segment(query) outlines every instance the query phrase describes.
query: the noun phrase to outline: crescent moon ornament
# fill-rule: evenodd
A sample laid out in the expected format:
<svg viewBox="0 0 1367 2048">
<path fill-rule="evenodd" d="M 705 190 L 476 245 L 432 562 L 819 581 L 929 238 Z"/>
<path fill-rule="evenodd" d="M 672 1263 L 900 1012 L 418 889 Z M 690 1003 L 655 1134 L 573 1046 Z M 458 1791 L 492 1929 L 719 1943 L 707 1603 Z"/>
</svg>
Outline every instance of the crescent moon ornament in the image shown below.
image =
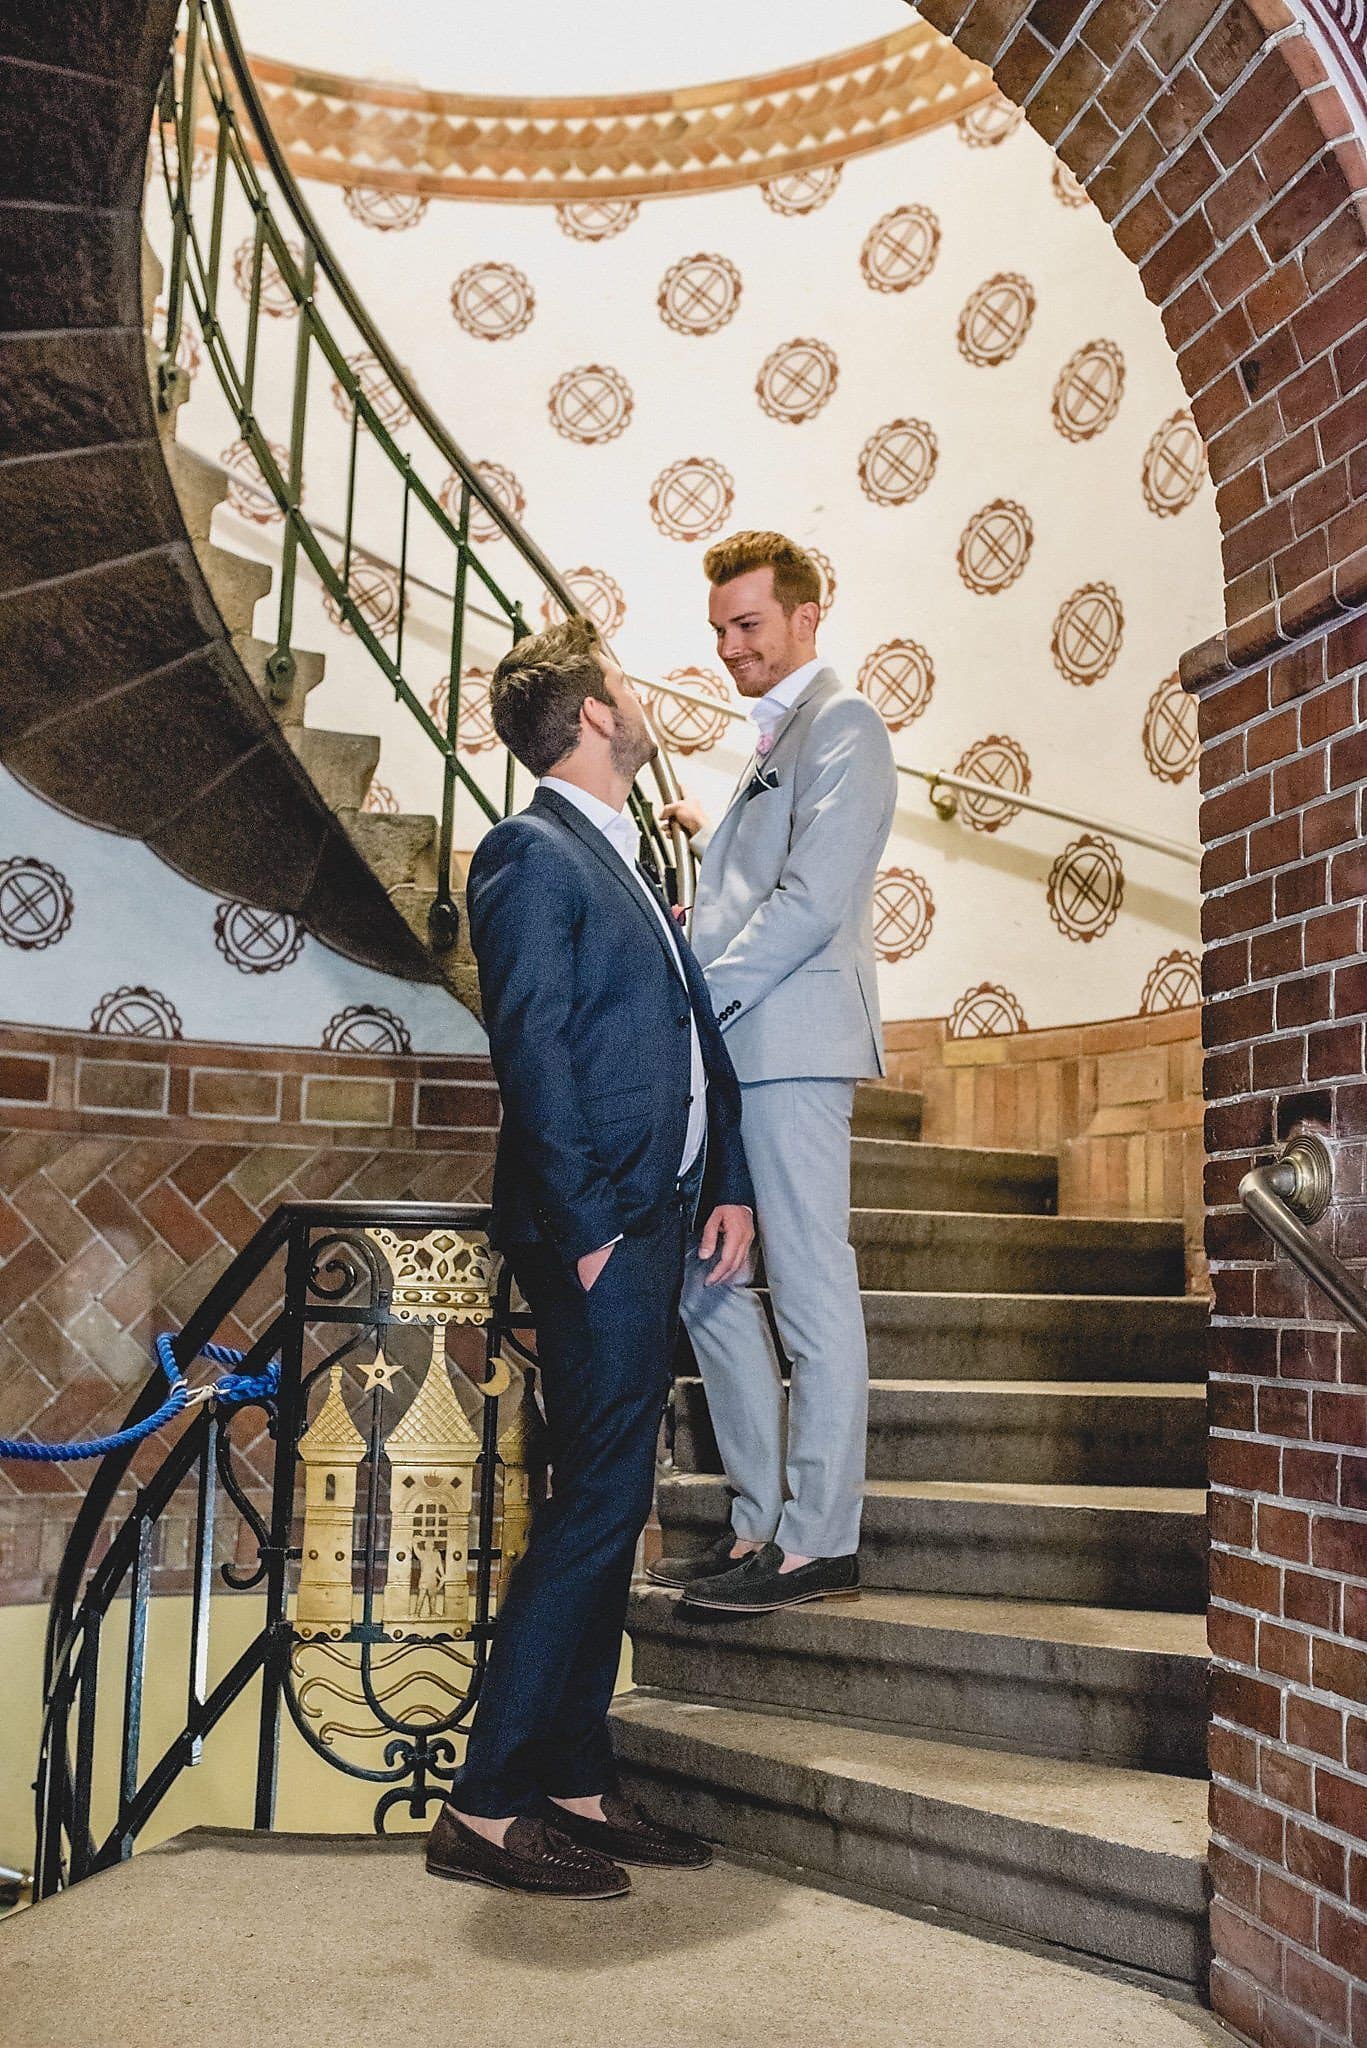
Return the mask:
<svg viewBox="0 0 1367 2048">
<path fill-rule="evenodd" d="M 476 1391 L 486 1400 L 499 1398 L 510 1389 L 513 1379 L 513 1370 L 508 1360 L 499 1352 L 492 1361 L 491 1377 L 482 1382 L 474 1382 Z"/>
</svg>

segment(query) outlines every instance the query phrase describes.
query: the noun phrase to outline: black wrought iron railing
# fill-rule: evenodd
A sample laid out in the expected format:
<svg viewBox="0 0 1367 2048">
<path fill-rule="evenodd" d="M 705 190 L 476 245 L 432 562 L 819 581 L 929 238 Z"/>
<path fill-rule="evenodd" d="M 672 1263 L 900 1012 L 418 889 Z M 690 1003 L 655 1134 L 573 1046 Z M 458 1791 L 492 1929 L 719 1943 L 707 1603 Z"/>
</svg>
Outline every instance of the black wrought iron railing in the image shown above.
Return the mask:
<svg viewBox="0 0 1367 2048">
<path fill-rule="evenodd" d="M 177 1433 L 108 1455 L 96 1469 L 59 1570 L 49 1619 L 36 1811 L 35 1897 L 43 1897 L 126 1858 L 185 1772 L 205 1759 L 230 1709 L 245 1698 L 255 1717 L 255 1778 L 239 1792 L 251 1826 L 268 1830 L 275 1818 L 283 1730 L 291 1726 L 309 1752 L 376 1790 L 375 1831 L 402 1805 L 416 1819 L 443 1797 L 458 1761 L 456 1741 L 477 1699 L 501 1590 L 523 1549 L 539 1475 L 528 1317 L 510 1302 L 508 1274 L 487 1245 L 487 1210 L 431 1203 L 283 1204 L 234 1259 L 173 1343 L 183 1370 L 217 1337 L 240 1342 L 249 1314 L 257 1320 L 242 1369 L 255 1375 L 279 1360 L 277 1394 L 231 1406 L 197 1404 Z M 129 1411 L 130 1424 L 151 1414 L 165 1390 L 154 1374 Z M 185 1705 L 167 1720 L 165 1671 L 185 1672 Z M 144 1711 L 156 1677 L 158 1731 Z"/>
<path fill-rule="evenodd" d="M 452 865 L 458 792 L 463 791 L 487 824 L 513 807 L 513 762 L 508 755 L 502 792 L 487 792 L 460 757 L 463 676 L 474 622 L 499 652 L 529 632 L 525 606 L 532 601 L 568 616 L 581 610 L 570 588 L 434 411 L 354 288 L 295 179 L 270 127 L 227 0 L 185 0 L 160 92 L 155 137 L 171 224 L 158 378 L 158 402 L 169 411 L 186 389 L 180 342 L 189 310 L 254 472 L 285 523 L 275 593 L 274 643 L 266 667 L 272 693 L 286 700 L 296 669 L 296 610 L 302 562 L 311 566 L 334 618 L 359 642 L 379 683 L 402 705 L 440 766 L 437 896 L 430 915 L 433 944 L 449 947 L 457 932 Z M 637 820 L 680 902 L 691 901 L 692 859 L 678 828 L 661 835 L 649 800 L 639 788 L 631 799 Z M 483 533 L 511 544 L 519 594 L 494 575 L 476 543 L 475 521 Z M 439 715 L 415 685 L 422 659 L 437 650 L 450 678 Z M 286 320 L 294 320 L 292 361 L 275 364 L 269 396 L 262 367 Z M 657 794 L 667 802 L 681 793 L 664 749 L 653 768 Z M 330 519 L 314 521 L 306 503 L 310 481 L 325 481 Z M 372 572 L 393 564 L 398 578 L 380 617 Z M 408 630 L 410 606 L 422 592 L 422 648 Z M 334 406 L 316 403 L 321 376 L 330 377 Z"/>
</svg>

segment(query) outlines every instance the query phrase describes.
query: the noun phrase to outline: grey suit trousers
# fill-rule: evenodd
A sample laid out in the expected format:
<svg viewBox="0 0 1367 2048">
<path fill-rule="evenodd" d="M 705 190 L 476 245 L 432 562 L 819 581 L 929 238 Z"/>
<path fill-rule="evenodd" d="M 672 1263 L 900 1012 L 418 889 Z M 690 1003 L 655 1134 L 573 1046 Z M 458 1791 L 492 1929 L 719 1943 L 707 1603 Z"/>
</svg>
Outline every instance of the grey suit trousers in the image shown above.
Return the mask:
<svg viewBox="0 0 1367 2048">
<path fill-rule="evenodd" d="M 787 1396 L 763 1300 L 754 1288 L 738 1284 L 707 1288 L 694 1237 L 686 1262 L 682 1313 L 700 1368 L 726 1473 L 734 1495 L 733 1526 L 740 1537 L 777 1542 L 787 1553 L 825 1557 L 850 1555 L 858 1548 L 867 1434 L 868 1358 L 855 1255 L 849 1241 L 851 1121 L 855 1083 L 837 1079 L 788 1079 L 744 1084 L 742 1136 L 755 1190 L 757 1224 L 777 1327 L 792 1370 Z"/>
</svg>

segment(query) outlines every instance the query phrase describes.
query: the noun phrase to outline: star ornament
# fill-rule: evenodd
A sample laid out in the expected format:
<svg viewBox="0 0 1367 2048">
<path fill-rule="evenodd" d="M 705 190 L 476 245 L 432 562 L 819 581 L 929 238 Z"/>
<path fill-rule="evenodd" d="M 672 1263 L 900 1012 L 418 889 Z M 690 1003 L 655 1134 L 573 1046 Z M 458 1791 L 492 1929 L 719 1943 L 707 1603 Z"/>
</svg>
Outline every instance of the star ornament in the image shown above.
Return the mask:
<svg viewBox="0 0 1367 2048">
<path fill-rule="evenodd" d="M 364 1391 L 368 1393 L 378 1388 L 390 1389 L 393 1385 L 399 1368 L 389 1360 L 381 1347 L 365 1372 Z"/>
</svg>

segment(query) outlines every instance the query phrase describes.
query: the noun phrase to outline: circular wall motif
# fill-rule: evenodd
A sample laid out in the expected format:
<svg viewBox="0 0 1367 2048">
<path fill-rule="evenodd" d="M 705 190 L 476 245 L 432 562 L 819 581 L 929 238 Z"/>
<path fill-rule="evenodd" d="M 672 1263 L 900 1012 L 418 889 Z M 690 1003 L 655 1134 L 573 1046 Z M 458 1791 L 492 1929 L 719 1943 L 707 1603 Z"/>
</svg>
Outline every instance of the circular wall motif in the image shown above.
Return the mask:
<svg viewBox="0 0 1367 2048">
<path fill-rule="evenodd" d="M 605 365 L 589 364 L 564 373 L 553 386 L 547 402 L 552 425 L 563 436 L 584 445 L 596 445 L 615 439 L 624 431 L 631 418 L 635 403 L 629 384 L 619 371 Z"/>
<path fill-rule="evenodd" d="M 511 470 L 493 460 L 476 461 L 473 466 L 494 497 L 514 519 L 521 520 L 526 508 L 525 495 L 518 479 Z M 469 511 L 469 535 L 476 543 L 488 544 L 502 537 L 503 530 L 472 495 Z M 454 471 L 446 478 L 439 493 L 439 503 L 454 523 L 459 524 L 462 486 L 460 477 Z"/>
<path fill-rule="evenodd" d="M 1110 340 L 1095 339 L 1078 349 L 1065 365 L 1056 382 L 1052 399 L 1052 414 L 1055 428 L 1074 443 L 1092 439 L 1110 424 L 1118 410 L 1125 386 L 1125 365 L 1122 350 Z"/>
<path fill-rule="evenodd" d="M 662 320 L 673 330 L 683 335 L 704 336 L 717 332 L 731 320 L 739 305 L 743 282 L 738 268 L 723 255 L 699 253 L 674 263 L 666 272 L 657 291 L 657 306 Z"/>
<path fill-rule="evenodd" d="M 387 1008 L 369 1004 L 352 1005 L 334 1016 L 325 1027 L 321 1043 L 325 1050 L 408 1053 L 412 1050 L 411 1037 L 403 1020 Z"/>
<path fill-rule="evenodd" d="M 262 313 L 271 318 L 292 318 L 299 312 L 296 299 L 269 244 L 262 241 L 258 303 Z M 233 276 L 237 289 L 244 299 L 250 301 L 255 257 L 254 236 L 248 236 L 236 249 L 233 260 Z M 302 273 L 304 258 L 302 245 L 288 240 L 285 245 L 296 272 Z"/>
<path fill-rule="evenodd" d="M 760 189 L 766 204 L 775 212 L 787 216 L 807 215 L 825 205 L 833 195 L 840 181 L 841 165 L 834 164 L 803 170 L 760 182 Z"/>
<path fill-rule="evenodd" d="M 801 423 L 814 417 L 832 397 L 838 381 L 838 362 L 834 351 L 826 343 L 813 339 L 796 339 L 777 348 L 764 360 L 754 386 L 761 408 L 770 418 L 787 423 Z"/>
<path fill-rule="evenodd" d="M 1024 794 L 1031 788 L 1031 770 L 1025 750 L 1015 739 L 1005 735 L 990 735 L 968 747 L 955 765 L 955 774 L 988 783 L 1005 792 Z M 979 792 L 958 790 L 959 813 L 972 829 L 987 833 L 994 832 L 1018 815 L 1020 807 Z"/>
<path fill-rule="evenodd" d="M 459 325 L 473 337 L 493 341 L 510 338 L 525 331 L 533 318 L 536 296 L 525 274 L 505 262 L 483 262 L 466 267 L 454 281 L 450 295 L 452 312 Z"/>
<path fill-rule="evenodd" d="M 1024 118 L 1023 109 L 1000 94 L 995 94 L 978 103 L 958 118 L 956 124 L 961 140 L 972 147 L 988 147 L 1000 145 L 1019 128 Z"/>
<path fill-rule="evenodd" d="M 177 364 L 192 379 L 197 372 L 203 359 L 200 339 L 183 312 L 175 359 Z M 159 298 L 155 301 L 150 329 L 151 339 L 159 351 L 166 347 L 168 310 L 164 300 Z"/>
<path fill-rule="evenodd" d="M 243 973 L 258 975 L 278 972 L 292 963 L 302 950 L 305 934 L 297 919 L 288 913 L 264 910 L 241 902 L 225 901 L 217 904 L 213 926 L 215 947 L 230 964 Z"/>
<path fill-rule="evenodd" d="M 1201 981 L 1199 960 L 1193 953 L 1183 949 L 1176 949 L 1160 957 L 1146 980 L 1140 1002 L 1140 1014 L 1155 1014 L 1195 1005 L 1201 1001 Z"/>
<path fill-rule="evenodd" d="M 178 1039 L 183 1036 L 181 1020 L 170 1000 L 159 992 L 140 985 L 126 985 L 101 997 L 91 1016 L 91 1030 L 106 1035 L 161 1040 Z"/>
<path fill-rule="evenodd" d="M 1143 725 L 1143 750 L 1150 773 L 1160 780 L 1178 784 L 1195 769 L 1199 756 L 1198 709 L 1196 700 L 1182 688 L 1179 674 L 1173 673 L 1161 683 L 1149 699 Z"/>
<path fill-rule="evenodd" d="M 658 734 L 669 748 L 683 755 L 705 752 L 717 743 L 730 722 L 722 709 L 713 710 L 702 704 L 679 699 L 647 686 L 641 693 Z M 662 680 L 694 694 L 716 699 L 719 707 L 730 705 L 730 693 L 727 683 L 713 671 L 695 667 L 683 667 L 668 672 Z"/>
<path fill-rule="evenodd" d="M 396 429 L 408 423 L 411 418 L 411 409 L 371 351 L 362 351 L 346 357 L 347 364 L 360 386 L 361 391 L 382 423 L 390 429 Z M 340 379 L 334 379 L 331 386 L 334 402 L 341 414 L 349 420 L 352 409 L 352 397 Z"/>
<path fill-rule="evenodd" d="M 381 232 L 401 232 L 416 226 L 425 216 L 430 201 L 423 195 L 363 186 L 344 186 L 342 198 L 347 209 L 361 224 Z"/>
<path fill-rule="evenodd" d="M 875 503 L 898 506 L 912 501 L 925 490 L 935 474 L 938 457 L 938 443 L 933 429 L 924 421 L 899 418 L 878 429 L 863 446 L 857 467 L 862 491 Z"/>
<path fill-rule="evenodd" d="M 873 895 L 873 935 L 878 959 L 890 964 L 910 958 L 925 946 L 930 935 L 935 913 L 933 895 L 925 878 L 908 869 L 892 868 L 879 873 Z"/>
<path fill-rule="evenodd" d="M 1068 845 L 1054 863 L 1047 882 L 1047 899 L 1051 918 L 1068 939 L 1089 943 L 1106 932 L 1113 924 L 1123 901 L 1124 888 L 1123 867 L 1116 847 L 1102 836 L 1086 833 Z"/>
<path fill-rule="evenodd" d="M 249 444 L 239 439 L 223 452 L 220 459 L 227 473 L 227 503 L 241 518 L 256 524 L 269 525 L 283 520 L 284 514 L 263 476 Z M 268 442 L 270 453 L 283 474 L 289 476 L 289 453 L 280 443 Z"/>
<path fill-rule="evenodd" d="M 923 713 L 931 700 L 935 679 L 934 664 L 926 649 L 917 642 L 906 639 L 894 639 L 877 648 L 864 662 L 859 672 L 858 686 L 879 712 L 891 733 L 903 729 Z"/>
<path fill-rule="evenodd" d="M 1150 511 L 1159 517 L 1174 516 L 1191 503 L 1199 491 L 1206 469 L 1206 453 L 1192 415 L 1185 408 L 1175 413 L 1162 424 L 1149 443 L 1144 459 L 1142 476 L 1144 497 Z"/>
<path fill-rule="evenodd" d="M 822 621 L 827 617 L 834 602 L 837 590 L 837 580 L 833 565 L 827 555 L 817 548 L 806 546 L 805 551 L 815 562 L 820 573 L 822 593 L 819 603 L 819 614 Z"/>
<path fill-rule="evenodd" d="M 399 802 L 393 791 L 386 785 L 377 781 L 372 781 L 362 806 L 363 810 L 369 813 L 384 815 L 397 815 L 400 810 Z"/>
<path fill-rule="evenodd" d="M 939 248 L 941 233 L 938 217 L 924 205 L 910 205 L 887 212 L 875 224 L 864 241 L 859 258 L 862 276 L 869 288 L 882 293 L 898 293 L 923 282 L 933 268 Z"/>
<path fill-rule="evenodd" d="M 592 619 L 605 637 L 611 638 L 624 622 L 627 606 L 621 587 L 606 571 L 588 566 L 562 571 L 562 578 L 581 610 Z M 543 601 L 542 614 L 547 625 L 563 616 L 562 608 L 549 593 Z"/>
<path fill-rule="evenodd" d="M 1064 207 L 1075 208 L 1089 204 L 1089 194 L 1078 178 L 1061 159 L 1055 158 L 1052 171 L 1052 188 L 1055 195 Z"/>
<path fill-rule="evenodd" d="M 74 897 L 65 877 L 53 867 L 32 856 L 17 856 L 0 862 L 0 941 L 19 950 L 39 951 L 58 943 L 70 927 L 74 909 Z"/>
<path fill-rule="evenodd" d="M 1034 291 L 1026 277 L 1016 273 L 1000 273 L 987 280 L 969 296 L 958 319 L 957 334 L 958 350 L 971 364 L 993 367 L 1011 358 L 1020 348 L 1029 330 L 1037 303 Z"/>
<path fill-rule="evenodd" d="M 1123 641 L 1124 611 L 1116 590 L 1107 583 L 1091 583 L 1078 588 L 1065 600 L 1056 617 L 1050 642 L 1054 665 L 1070 684 L 1089 686 L 1108 674 L 1116 659 Z"/>
<path fill-rule="evenodd" d="M 476 753 L 495 749 L 499 743 L 493 720 L 490 689 L 493 673 L 479 668 L 462 669 L 457 747 L 463 752 Z M 434 719 L 444 732 L 449 708 L 450 675 L 443 677 L 430 697 L 429 708 Z"/>
<path fill-rule="evenodd" d="M 955 1002 L 948 1020 L 948 1036 L 952 1038 L 972 1038 L 1010 1034 L 1027 1028 L 1021 1004 L 1014 994 L 1003 986 L 985 981 L 965 991 Z"/>
<path fill-rule="evenodd" d="M 690 543 L 717 531 L 729 516 L 734 499 L 733 479 L 720 463 L 710 458 L 692 457 L 668 465 L 653 482 L 649 501 L 652 518 L 658 529 L 669 538 Z"/>
<path fill-rule="evenodd" d="M 1010 586 L 1020 576 L 1029 558 L 1033 542 L 1033 526 L 1026 509 L 1014 501 L 1000 499 L 990 502 L 971 517 L 963 530 L 956 555 L 960 577 L 970 589 L 981 594 L 996 594 Z"/>
<path fill-rule="evenodd" d="M 381 639 L 387 638 L 397 630 L 400 609 L 398 572 L 387 565 L 353 552 L 348 594 L 370 630 Z M 356 630 L 331 590 L 324 590 L 323 603 L 327 616 L 343 633 L 353 634 Z M 339 580 L 343 574 L 343 561 L 334 566 Z"/>
<path fill-rule="evenodd" d="M 554 217 L 562 232 L 572 239 L 593 244 L 621 234 L 639 215 L 639 201 L 633 198 L 606 198 L 602 199 L 558 203 L 554 209 Z"/>
</svg>

